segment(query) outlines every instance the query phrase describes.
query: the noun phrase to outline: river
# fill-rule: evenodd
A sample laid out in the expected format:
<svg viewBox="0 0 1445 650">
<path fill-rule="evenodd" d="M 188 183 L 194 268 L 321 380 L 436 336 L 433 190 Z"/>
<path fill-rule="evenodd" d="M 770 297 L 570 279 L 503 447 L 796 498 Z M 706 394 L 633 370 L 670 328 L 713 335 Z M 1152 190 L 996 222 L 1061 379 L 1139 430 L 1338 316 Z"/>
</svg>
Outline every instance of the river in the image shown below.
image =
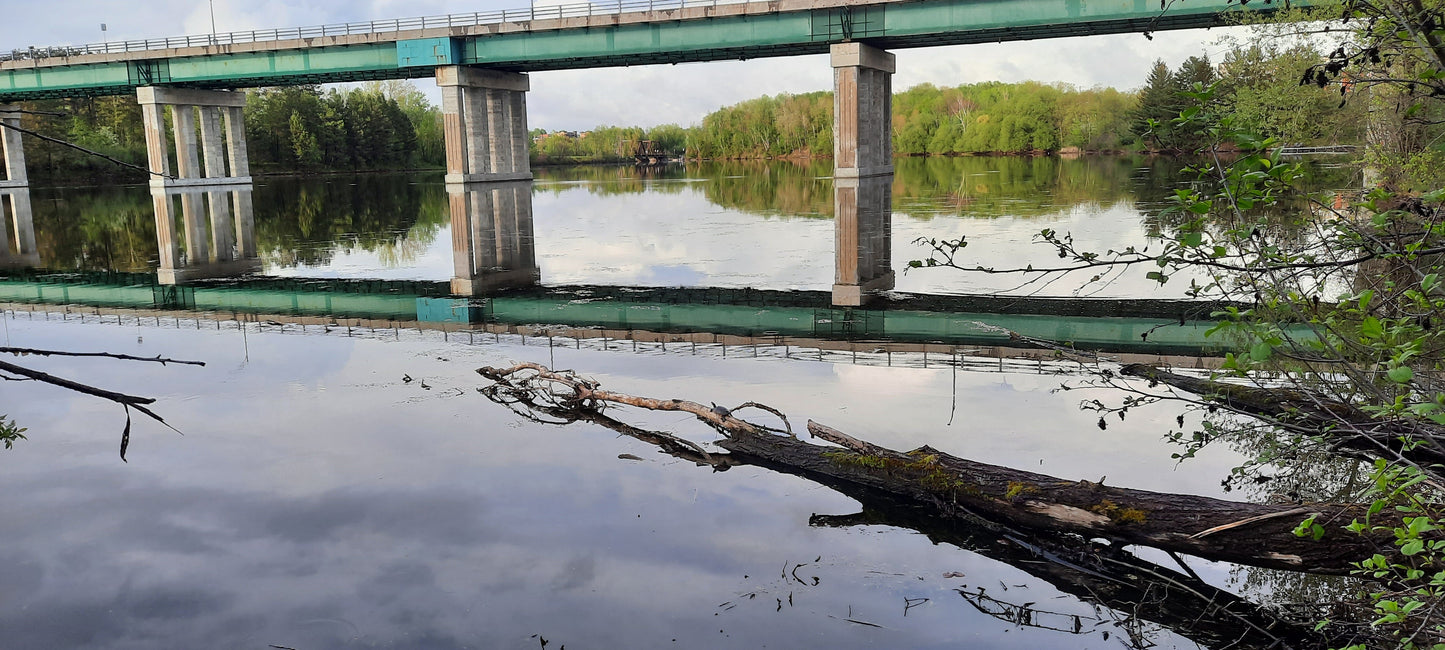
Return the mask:
<svg viewBox="0 0 1445 650">
<path fill-rule="evenodd" d="M 1179 465 L 1163 436 L 1178 429 L 1178 407 L 1153 405 L 1105 423 L 1079 404 L 1096 395 L 1055 389 L 1082 380 L 1063 364 L 1004 358 L 969 361 L 853 348 L 851 354 L 768 345 L 679 344 L 398 326 L 334 327 L 301 319 L 271 322 L 212 313 L 106 310 L 47 302 L 6 305 L 5 345 L 202 360 L 204 367 L 76 358 L 21 359 L 52 374 L 150 397 L 172 430 L 112 404 L 31 382 L 0 382 L 0 411 L 28 430 L 14 448 L 0 452 L 0 645 L 9 648 L 154 648 L 158 647 L 639 648 L 880 647 L 1101 648 L 1133 643 L 1192 649 L 1189 634 L 1051 582 L 1026 560 L 1001 561 L 998 535 L 935 539 L 885 516 L 833 527 L 812 516 L 857 514 L 858 501 L 804 478 L 749 465 L 717 473 L 593 424 L 548 425 L 525 418 L 478 395 L 478 366 L 530 361 L 576 370 L 618 392 L 728 404 L 758 401 L 899 450 L 928 445 L 967 458 L 1122 486 L 1214 496 L 1241 455 L 1219 447 Z M 665 168 L 587 167 L 537 170 L 522 250 L 543 286 L 829 291 L 835 282 L 833 186 L 827 164 L 709 163 Z M 1184 289 L 1126 274 L 1101 282 L 1019 286 L 1016 278 L 904 266 L 926 255 L 916 238 L 968 236 L 971 264 L 1002 267 L 1049 263 L 1055 252 L 1029 243 L 1042 228 L 1071 231 L 1084 249 L 1143 246 L 1168 229 L 1167 197 L 1188 175 L 1163 158 L 900 158 L 892 185 L 891 261 L 897 293 L 964 294 L 1010 290 L 1048 296 L 1179 297 Z M 264 278 L 445 283 L 457 276 L 448 198 L 440 173 L 257 179 L 253 192 L 255 273 Z M 153 273 L 162 262 L 151 197 L 144 187 L 32 187 L 36 254 L 50 271 Z M 1190 559 L 1205 582 L 1262 599 L 1279 586 L 1261 573 Z M 689 417 L 621 409 L 613 417 L 704 441 L 716 436 Z M 116 448 L 129 426 L 125 463 Z"/>
</svg>

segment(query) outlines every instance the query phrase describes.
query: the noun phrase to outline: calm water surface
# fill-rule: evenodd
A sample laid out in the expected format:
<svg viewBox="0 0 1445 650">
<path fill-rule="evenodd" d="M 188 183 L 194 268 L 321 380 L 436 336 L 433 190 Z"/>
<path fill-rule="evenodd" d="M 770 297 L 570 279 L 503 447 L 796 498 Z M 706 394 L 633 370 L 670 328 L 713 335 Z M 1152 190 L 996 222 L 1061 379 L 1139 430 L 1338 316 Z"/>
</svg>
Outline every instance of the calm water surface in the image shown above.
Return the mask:
<svg viewBox="0 0 1445 650">
<path fill-rule="evenodd" d="M 1115 648 L 1133 627 L 1161 647 L 1195 647 L 1180 635 L 1065 593 L 1024 570 L 899 526 L 810 526 L 810 515 L 857 513 L 857 501 L 804 479 L 749 465 L 715 473 L 589 423 L 555 428 L 527 420 L 477 395 L 477 366 L 534 361 L 581 371 L 620 392 L 732 404 L 754 399 L 897 449 L 927 444 L 967 458 L 1139 488 L 1213 495 L 1237 457 L 1222 448 L 1177 467 L 1160 437 L 1175 424 L 1173 409 L 1141 410 L 1101 431 L 1076 394 L 1053 391 L 1065 378 L 1012 362 L 993 372 L 945 370 L 868 354 L 857 363 L 808 360 L 808 356 L 594 342 L 561 348 L 515 337 L 459 337 L 415 330 L 346 331 L 190 318 L 64 317 L 54 309 L 5 313 L 6 345 L 93 350 L 205 360 L 205 368 L 69 359 L 24 359 L 47 372 L 159 398 L 157 410 L 185 435 L 136 419 L 126 464 L 115 453 L 126 413 L 108 403 L 18 381 L 0 384 L 0 411 L 29 428 L 28 437 L 0 457 L 0 647 L 15 648 L 291 647 L 508 648 L 573 648 L 936 647 Z M 679 167 L 643 177 L 624 167 L 545 170 L 533 191 L 536 260 L 542 283 L 828 289 L 833 281 L 832 187 L 825 167 L 785 164 Z M 1052 255 L 1019 247 L 1041 228 L 1074 229 L 1083 243 L 1122 248 L 1166 227 L 1157 210 L 1175 176 L 1159 162 L 1011 158 L 902 160 L 894 183 L 893 258 L 895 268 L 920 255 L 911 240 L 921 236 L 978 237 L 982 264 L 1016 264 Z M 446 280 L 454 275 L 447 198 L 438 175 L 263 179 L 255 189 L 255 236 L 265 275 Z M 150 199 L 144 188 L 34 189 L 36 236 L 43 265 L 58 269 L 153 270 L 158 258 Z M 965 598 L 982 588 L 992 597 L 1084 624 L 1077 634 L 989 615 Z M 898 290 L 959 293 L 1007 288 L 995 278 L 935 272 L 899 275 Z M 689 418 L 625 410 L 614 414 L 633 423 L 708 441 L 714 436 Z M 1206 580 L 1240 590 L 1246 573 L 1194 560 Z M 1125 277 L 1091 293 L 1138 296 L 1148 285 Z"/>
<path fill-rule="evenodd" d="M 809 164 L 713 163 L 639 173 L 628 166 L 539 169 L 532 199 L 537 262 L 545 285 L 592 284 L 828 289 L 833 282 L 833 191 L 828 160 Z M 1044 227 L 1073 234 L 1080 249 L 1102 251 L 1150 244 L 1149 236 L 1169 229 L 1169 217 L 1159 215 L 1174 187 L 1188 178 L 1177 161 L 1116 158 L 899 158 L 893 188 L 892 256 L 900 292 L 973 293 L 1012 289 L 1017 279 L 958 273 L 901 273 L 907 261 L 927 256 L 918 237 L 969 238 L 965 263 L 998 268 L 1058 262 L 1052 249 L 1031 243 Z M 260 179 L 255 188 L 255 232 L 266 275 L 445 280 L 453 275 L 447 196 L 437 174 Z M 144 187 L 37 189 L 32 192 L 41 259 L 48 267 L 146 271 L 157 265 L 152 202 Z M 1157 287 L 1130 274 L 1079 289 L 1074 282 L 1027 289 L 1037 294 L 1134 297 L 1182 295 L 1183 287 Z"/>
</svg>

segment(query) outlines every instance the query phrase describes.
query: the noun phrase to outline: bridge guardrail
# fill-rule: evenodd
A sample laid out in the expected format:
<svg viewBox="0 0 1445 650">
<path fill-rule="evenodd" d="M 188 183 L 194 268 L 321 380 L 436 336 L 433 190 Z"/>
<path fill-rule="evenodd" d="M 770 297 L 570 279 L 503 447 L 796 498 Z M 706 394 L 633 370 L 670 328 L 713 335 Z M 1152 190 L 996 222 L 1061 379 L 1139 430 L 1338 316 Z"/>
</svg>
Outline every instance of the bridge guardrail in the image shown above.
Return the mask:
<svg viewBox="0 0 1445 650">
<path fill-rule="evenodd" d="M 75 46 L 67 45 L 14 49 L 7 53 L 0 53 L 0 61 L 28 60 L 96 54 L 103 54 L 290 40 L 317 37 L 372 34 L 449 27 L 464 27 L 512 22 L 597 16 L 649 11 L 742 4 L 750 0 L 601 0 L 597 2 L 589 2 L 536 6 L 519 9 L 368 21 L 279 29 L 267 29 L 137 40 L 112 41 Z"/>
</svg>

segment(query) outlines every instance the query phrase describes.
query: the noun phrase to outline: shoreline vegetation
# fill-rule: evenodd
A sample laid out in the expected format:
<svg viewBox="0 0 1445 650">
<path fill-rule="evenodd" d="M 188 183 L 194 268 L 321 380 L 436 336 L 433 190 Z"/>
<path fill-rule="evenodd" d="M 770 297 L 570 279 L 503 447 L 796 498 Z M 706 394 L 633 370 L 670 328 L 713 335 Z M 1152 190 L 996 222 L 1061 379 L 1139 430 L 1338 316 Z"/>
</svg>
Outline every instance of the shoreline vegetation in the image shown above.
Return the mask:
<svg viewBox="0 0 1445 650">
<path fill-rule="evenodd" d="M 1173 127 L 1172 120 L 1185 106 L 1184 90 L 1218 83 L 1214 101 L 1250 130 L 1292 144 L 1358 144 L 1364 138 L 1360 101 L 1341 107 L 1339 90 L 1298 86 L 1302 71 L 1321 60 L 1320 54 L 1303 48 L 1281 49 L 1250 45 L 1231 50 L 1217 66 L 1204 57 L 1190 57 L 1176 71 L 1157 61 L 1140 89 L 1080 88 L 1066 84 L 984 82 L 947 88 L 923 83 L 893 95 L 892 142 L 895 156 L 1177 155 L 1197 148 L 1199 136 Z M 371 82 L 348 90 L 301 86 L 249 90 L 245 121 L 253 173 L 258 176 L 339 172 L 443 169 L 445 152 L 440 111 L 409 80 Z M 759 97 L 713 111 L 694 126 L 599 126 L 588 131 L 532 129 L 529 146 L 534 167 L 580 164 L 632 163 L 636 160 L 809 160 L 832 157 L 833 97 L 831 91 Z M 146 165 L 145 141 L 139 105 L 124 96 L 23 102 L 23 127 L 135 165 Z M 26 136 L 27 162 L 32 177 L 42 181 L 70 177 L 139 178 L 143 172 L 125 169 L 99 157 Z"/>
</svg>

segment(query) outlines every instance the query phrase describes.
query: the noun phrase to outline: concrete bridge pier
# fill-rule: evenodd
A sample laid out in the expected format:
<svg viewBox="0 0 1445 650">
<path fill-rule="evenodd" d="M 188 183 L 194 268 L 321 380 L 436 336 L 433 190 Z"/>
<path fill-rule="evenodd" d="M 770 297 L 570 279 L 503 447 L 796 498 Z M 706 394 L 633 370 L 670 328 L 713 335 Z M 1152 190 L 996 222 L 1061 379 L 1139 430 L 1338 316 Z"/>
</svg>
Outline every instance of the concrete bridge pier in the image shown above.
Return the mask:
<svg viewBox="0 0 1445 650">
<path fill-rule="evenodd" d="M 21 187 L 0 188 L 0 268 L 23 268 L 40 266 L 40 261 L 33 223 L 33 214 L 28 187 Z"/>
<path fill-rule="evenodd" d="M 454 263 L 454 276 L 451 282 L 451 294 L 463 296 L 483 295 L 493 290 L 534 285 L 540 280 L 540 272 L 536 264 L 531 200 L 533 184 L 530 180 L 480 183 L 448 184 Z"/>
<path fill-rule="evenodd" d="M 254 221 L 251 206 L 251 186 L 224 185 L 174 188 L 152 187 L 151 192 L 154 205 L 160 262 L 157 274 L 159 283 L 174 285 L 197 279 L 227 277 L 259 272 L 262 267 L 255 246 Z M 179 212 L 181 233 L 177 235 L 177 212 Z"/>
<path fill-rule="evenodd" d="M 0 172 L 4 173 L 0 180 L 0 189 L 9 188 L 28 187 L 28 180 L 22 143 L 21 132 L 7 126 L 19 127 L 21 114 L 17 106 L 0 105 L 0 155 L 3 155 L 3 163 L 0 163 Z"/>
<path fill-rule="evenodd" d="M 895 57 L 891 53 L 857 42 L 834 44 L 830 49 L 835 85 L 834 161 L 835 213 L 835 283 L 833 287 L 833 304 L 837 306 L 861 306 L 869 299 L 869 293 L 894 288 L 894 273 L 891 267 L 891 188 L 893 177 L 891 138 L 891 77 L 895 69 Z"/>
<path fill-rule="evenodd" d="M 445 180 L 448 184 L 481 182 L 531 180 L 525 98 L 530 88 L 528 75 L 466 66 L 441 66 L 436 69 L 436 81 L 442 92 L 442 106 L 447 166 Z"/>
<path fill-rule="evenodd" d="M 893 174 L 850 178 L 835 178 L 835 282 L 832 293 L 833 306 L 861 306 L 867 303 L 871 292 L 893 289 L 895 277 L 891 262 L 891 190 Z"/>
<path fill-rule="evenodd" d="M 244 92 L 221 91 L 145 86 L 137 89 L 137 97 L 141 105 L 146 137 L 151 187 L 160 189 L 199 186 L 251 184 L 242 113 L 246 98 Z M 170 156 L 171 142 L 164 115 L 168 107 L 170 111 L 174 139 L 175 165 L 173 175 Z M 199 123 L 200 138 L 195 137 Z"/>
</svg>

